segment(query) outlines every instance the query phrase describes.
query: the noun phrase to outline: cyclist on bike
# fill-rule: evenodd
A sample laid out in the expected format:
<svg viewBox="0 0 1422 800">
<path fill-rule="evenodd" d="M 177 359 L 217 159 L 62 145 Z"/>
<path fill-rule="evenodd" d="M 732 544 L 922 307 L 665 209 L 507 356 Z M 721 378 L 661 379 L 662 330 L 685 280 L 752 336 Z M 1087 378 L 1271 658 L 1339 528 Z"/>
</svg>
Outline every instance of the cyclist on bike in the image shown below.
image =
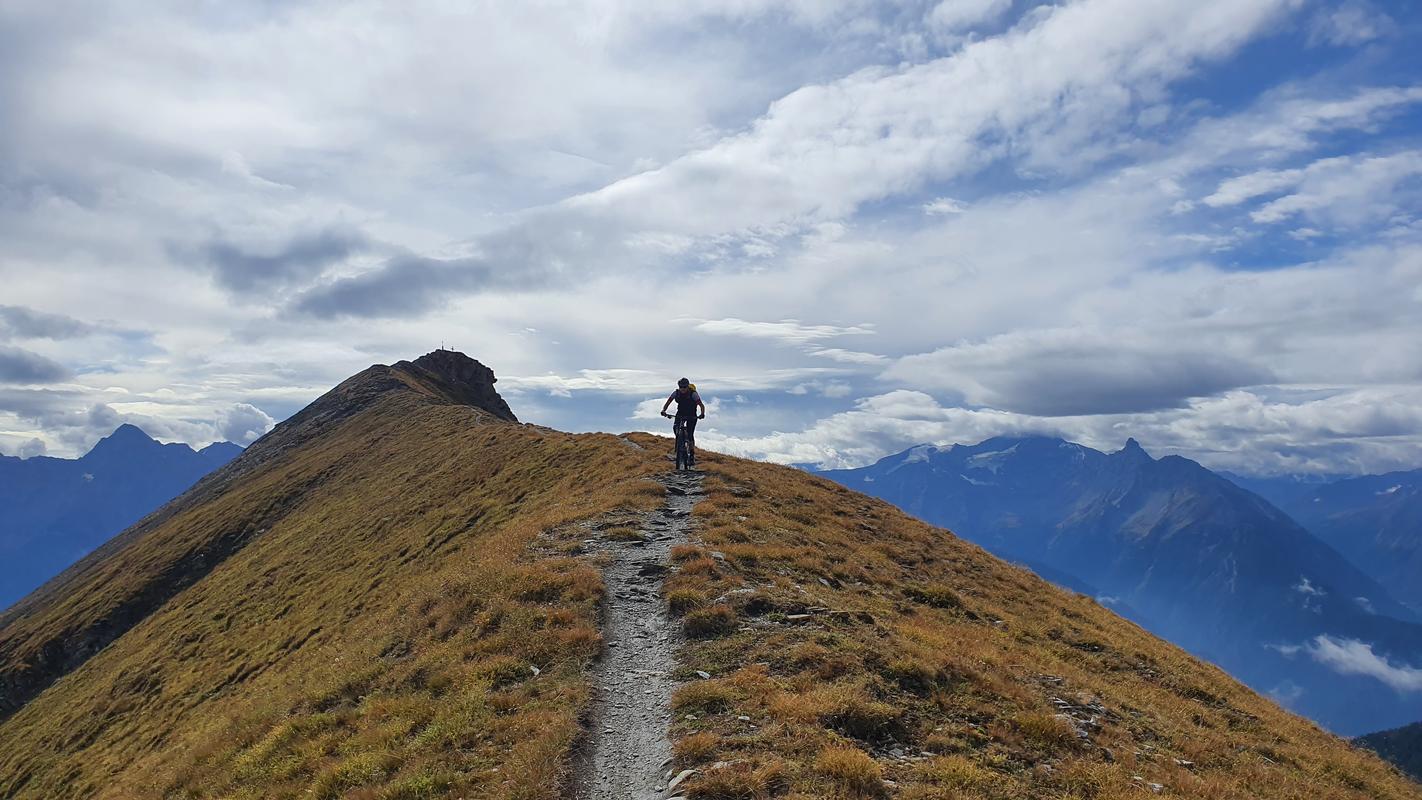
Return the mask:
<svg viewBox="0 0 1422 800">
<path fill-rule="evenodd" d="M 678 382 L 676 390 L 671 393 L 660 412 L 663 417 L 672 418 L 679 424 L 685 424 L 689 459 L 688 466 L 693 466 L 695 462 L 694 439 L 694 432 L 697 420 L 705 418 L 705 407 L 695 387 L 687 378 L 683 377 Z M 676 416 L 667 413 L 667 409 L 674 401 L 677 405 Z"/>
</svg>

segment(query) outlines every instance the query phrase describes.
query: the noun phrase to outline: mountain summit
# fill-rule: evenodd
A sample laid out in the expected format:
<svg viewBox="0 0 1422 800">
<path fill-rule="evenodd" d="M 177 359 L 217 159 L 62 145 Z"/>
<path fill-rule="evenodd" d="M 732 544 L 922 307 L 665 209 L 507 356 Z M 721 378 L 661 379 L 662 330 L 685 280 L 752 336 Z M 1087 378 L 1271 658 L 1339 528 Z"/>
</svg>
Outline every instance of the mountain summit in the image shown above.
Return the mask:
<svg viewBox="0 0 1422 800">
<path fill-rule="evenodd" d="M 1370 753 L 1354 748 L 1105 609 L 878 501 L 801 471 L 705 453 L 701 476 L 668 476 L 668 440 L 648 435 L 569 434 L 515 422 L 482 365 L 457 354 L 438 354 L 357 374 L 272 431 L 242 455 L 0 616 L 0 798 L 489 798 L 497 800 L 680 795 L 697 800 L 748 798 L 1128 797 L 1132 796 L 1414 798 L 1419 790 Z M 1008 459 L 980 452 L 984 479 Z M 599 795 L 597 786 L 635 786 L 636 791 Z"/>
</svg>

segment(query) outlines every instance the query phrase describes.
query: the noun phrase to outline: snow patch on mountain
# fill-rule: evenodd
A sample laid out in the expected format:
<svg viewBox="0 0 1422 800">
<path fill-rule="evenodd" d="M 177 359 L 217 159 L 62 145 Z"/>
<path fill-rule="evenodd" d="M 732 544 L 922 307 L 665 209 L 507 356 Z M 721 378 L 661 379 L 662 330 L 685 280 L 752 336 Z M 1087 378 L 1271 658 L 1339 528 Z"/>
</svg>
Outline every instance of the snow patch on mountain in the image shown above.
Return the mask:
<svg viewBox="0 0 1422 800">
<path fill-rule="evenodd" d="M 971 469 L 979 469 L 988 471 L 995 474 L 1000 471 L 1005 464 L 1007 459 L 1016 451 L 1019 445 L 1015 444 L 1004 450 L 981 453 L 969 457 L 966 462 Z"/>
</svg>

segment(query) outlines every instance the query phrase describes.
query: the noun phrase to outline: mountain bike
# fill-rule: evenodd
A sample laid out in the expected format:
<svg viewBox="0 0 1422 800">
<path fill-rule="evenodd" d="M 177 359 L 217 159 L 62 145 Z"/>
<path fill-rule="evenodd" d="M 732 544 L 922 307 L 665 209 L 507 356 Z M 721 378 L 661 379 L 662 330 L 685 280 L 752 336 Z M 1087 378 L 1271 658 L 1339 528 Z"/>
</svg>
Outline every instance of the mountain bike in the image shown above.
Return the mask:
<svg viewBox="0 0 1422 800">
<path fill-rule="evenodd" d="M 673 426 L 676 443 L 676 469 L 690 469 L 694 462 L 694 457 L 687 429 L 687 422 L 686 418 L 676 417 Z"/>
</svg>

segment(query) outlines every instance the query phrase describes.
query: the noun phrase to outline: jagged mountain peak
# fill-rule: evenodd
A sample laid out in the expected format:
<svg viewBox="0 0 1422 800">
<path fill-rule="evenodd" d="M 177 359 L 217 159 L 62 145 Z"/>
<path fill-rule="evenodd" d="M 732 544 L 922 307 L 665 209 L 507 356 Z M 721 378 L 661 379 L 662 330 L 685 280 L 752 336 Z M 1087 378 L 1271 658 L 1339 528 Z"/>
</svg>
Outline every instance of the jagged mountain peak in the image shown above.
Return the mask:
<svg viewBox="0 0 1422 800">
<path fill-rule="evenodd" d="M 461 352 L 451 350 L 439 349 L 426 354 L 413 361 L 400 361 L 391 368 L 417 382 L 420 387 L 439 399 L 456 404 L 478 407 L 502 419 L 517 423 L 516 416 L 494 388 L 497 378 L 489 367 Z"/>
<path fill-rule="evenodd" d="M 400 361 L 392 365 L 373 365 L 345 380 L 251 445 L 233 468 L 239 470 L 300 445 L 343 421 L 383 404 L 391 403 L 408 407 L 409 403 L 474 407 L 500 421 L 519 422 L 513 412 L 494 388 L 497 379 L 491 369 L 461 352 L 440 349 L 410 361 Z"/>
<path fill-rule="evenodd" d="M 295 421 L 308 412 L 347 414 L 356 413 L 391 395 L 412 392 L 436 404 L 465 405 L 481 409 L 501 419 L 516 422 L 516 417 L 494 387 L 497 378 L 490 368 L 461 352 L 448 350 L 435 350 L 412 361 L 403 360 L 391 365 L 373 365 L 343 382 L 291 419 Z"/>
</svg>

